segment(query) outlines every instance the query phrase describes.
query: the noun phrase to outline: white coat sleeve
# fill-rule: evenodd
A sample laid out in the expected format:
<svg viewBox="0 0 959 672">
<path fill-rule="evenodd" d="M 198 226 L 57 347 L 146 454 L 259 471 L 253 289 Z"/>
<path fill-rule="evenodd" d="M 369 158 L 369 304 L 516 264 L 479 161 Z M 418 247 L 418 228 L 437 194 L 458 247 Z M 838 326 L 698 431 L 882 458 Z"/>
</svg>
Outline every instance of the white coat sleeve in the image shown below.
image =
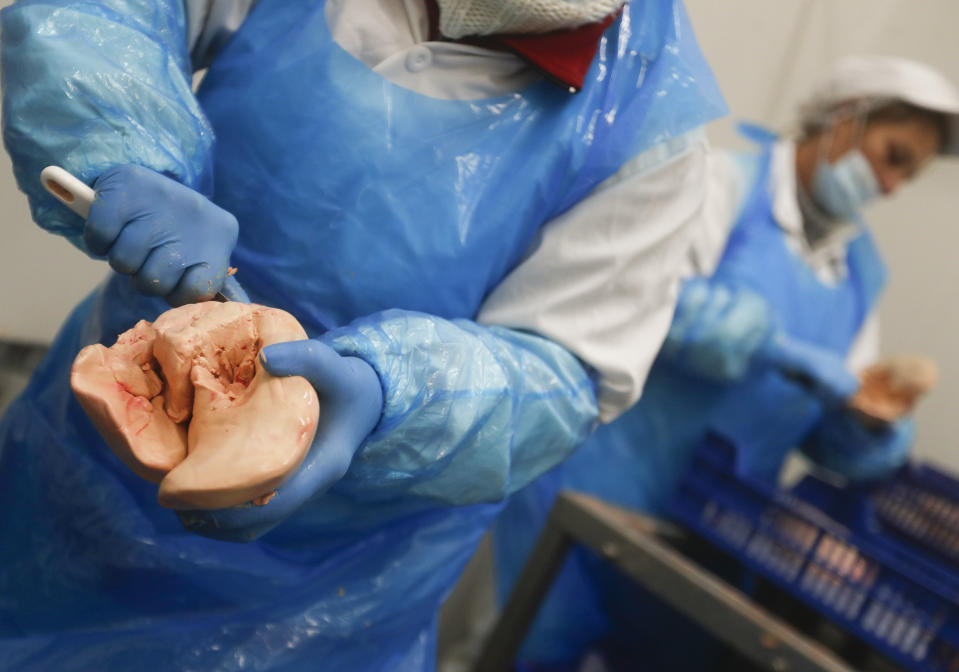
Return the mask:
<svg viewBox="0 0 959 672">
<path fill-rule="evenodd" d="M 525 260 L 487 297 L 477 317 L 478 323 L 531 331 L 562 344 L 596 373 L 600 421 L 609 423 L 638 400 L 649 369 L 668 330 L 674 310 L 680 276 L 688 254 L 692 234 L 705 204 L 707 140 L 700 129 L 651 148 L 633 159 L 574 208 L 546 225 Z"/>
<path fill-rule="evenodd" d="M 706 160 L 706 193 L 701 215 L 693 223 L 694 228 L 688 256 L 688 266 L 683 273 L 685 277 L 695 276 L 711 277 L 719 264 L 731 233 L 751 192 L 757 171 L 756 157 L 752 155 L 709 148 Z"/>
<path fill-rule="evenodd" d="M 880 349 L 880 324 L 878 312 L 874 309 L 867 317 L 851 346 L 847 355 L 846 362 L 847 366 L 852 372 L 856 373 L 873 364 L 879 359 Z"/>
</svg>

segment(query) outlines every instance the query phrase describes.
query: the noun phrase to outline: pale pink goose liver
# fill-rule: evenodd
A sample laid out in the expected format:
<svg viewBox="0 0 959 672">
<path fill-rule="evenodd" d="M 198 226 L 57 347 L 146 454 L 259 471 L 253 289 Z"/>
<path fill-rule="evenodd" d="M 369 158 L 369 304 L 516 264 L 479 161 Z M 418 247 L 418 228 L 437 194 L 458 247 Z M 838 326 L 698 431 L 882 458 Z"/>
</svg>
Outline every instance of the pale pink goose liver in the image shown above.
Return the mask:
<svg viewBox="0 0 959 672">
<path fill-rule="evenodd" d="M 166 311 L 153 324 L 143 321 L 120 336 L 114 347 L 88 346 L 76 358 L 70 379 L 75 395 L 113 452 L 138 475 L 159 484 L 159 504 L 172 508 L 222 508 L 256 500 L 260 503 L 296 470 L 308 451 L 320 413 L 315 390 L 301 377 L 276 378 L 264 371 L 257 356 L 262 346 L 307 337 L 299 323 L 287 312 L 251 304 L 204 302 Z"/>
</svg>

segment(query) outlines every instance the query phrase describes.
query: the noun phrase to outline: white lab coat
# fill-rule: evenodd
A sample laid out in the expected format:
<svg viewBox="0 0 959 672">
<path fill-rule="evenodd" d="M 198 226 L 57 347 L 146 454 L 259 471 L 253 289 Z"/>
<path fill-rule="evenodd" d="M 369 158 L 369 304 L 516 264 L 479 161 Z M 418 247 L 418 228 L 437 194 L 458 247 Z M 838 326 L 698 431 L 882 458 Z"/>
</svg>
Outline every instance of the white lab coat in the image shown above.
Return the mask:
<svg viewBox="0 0 959 672">
<path fill-rule="evenodd" d="M 595 372 L 601 421 L 608 422 L 634 404 L 671 322 L 681 273 L 696 222 L 702 217 L 706 191 L 707 142 L 702 131 L 694 131 L 652 148 L 634 158 L 577 205 L 544 227 L 522 263 L 489 295 L 476 318 L 479 323 L 533 331 L 565 346 Z M 526 87 L 541 75 L 514 54 L 463 44 L 428 40 L 428 18 L 423 0 L 329 0 L 325 11 L 332 36 L 341 47 L 394 84 L 436 98 L 463 100 L 495 97 Z M 206 63 L 243 20 L 253 0 L 187 0 L 191 51 L 195 63 Z"/>
</svg>

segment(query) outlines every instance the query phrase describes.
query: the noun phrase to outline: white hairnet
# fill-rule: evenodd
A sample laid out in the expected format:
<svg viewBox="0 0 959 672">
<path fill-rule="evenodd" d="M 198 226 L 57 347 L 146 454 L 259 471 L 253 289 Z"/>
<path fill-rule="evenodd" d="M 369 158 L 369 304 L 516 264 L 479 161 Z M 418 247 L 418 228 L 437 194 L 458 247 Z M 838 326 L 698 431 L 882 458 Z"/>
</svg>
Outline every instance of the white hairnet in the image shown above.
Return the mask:
<svg viewBox="0 0 959 672">
<path fill-rule="evenodd" d="M 959 155 L 959 91 L 939 72 L 923 64 L 895 57 L 867 55 L 847 57 L 839 61 L 817 85 L 801 109 L 801 122 L 806 123 L 819 123 L 833 112 L 837 106 L 850 101 L 880 102 L 899 101 L 946 115 L 949 122 L 949 138 L 941 150 L 943 154 Z"/>
<path fill-rule="evenodd" d="M 569 29 L 600 21 L 619 9 L 627 0 L 438 0 L 440 31 L 445 37 L 458 38 L 470 35 L 488 35 L 498 33 L 539 33 Z"/>
</svg>

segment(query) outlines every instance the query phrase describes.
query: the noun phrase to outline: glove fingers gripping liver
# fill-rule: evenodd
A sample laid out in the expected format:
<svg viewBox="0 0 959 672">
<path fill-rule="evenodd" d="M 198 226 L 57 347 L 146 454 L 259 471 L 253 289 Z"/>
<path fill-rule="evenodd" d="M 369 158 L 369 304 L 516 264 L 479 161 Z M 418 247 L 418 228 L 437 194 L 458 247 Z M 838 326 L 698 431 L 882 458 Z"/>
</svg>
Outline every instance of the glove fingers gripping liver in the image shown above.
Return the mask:
<svg viewBox="0 0 959 672">
<path fill-rule="evenodd" d="M 299 323 L 286 312 L 252 304 L 206 302 L 184 306 L 163 313 L 153 324 L 143 321 L 120 336 L 113 347 L 93 345 L 83 349 L 75 360 L 70 382 L 82 407 L 114 453 L 139 476 L 160 484 L 158 500 L 165 507 L 218 509 L 250 502 L 266 503 L 269 493 L 295 472 L 310 447 L 319 417 L 319 405 L 314 388 L 302 377 L 273 377 L 263 369 L 257 357 L 261 346 L 307 338 Z"/>
</svg>

